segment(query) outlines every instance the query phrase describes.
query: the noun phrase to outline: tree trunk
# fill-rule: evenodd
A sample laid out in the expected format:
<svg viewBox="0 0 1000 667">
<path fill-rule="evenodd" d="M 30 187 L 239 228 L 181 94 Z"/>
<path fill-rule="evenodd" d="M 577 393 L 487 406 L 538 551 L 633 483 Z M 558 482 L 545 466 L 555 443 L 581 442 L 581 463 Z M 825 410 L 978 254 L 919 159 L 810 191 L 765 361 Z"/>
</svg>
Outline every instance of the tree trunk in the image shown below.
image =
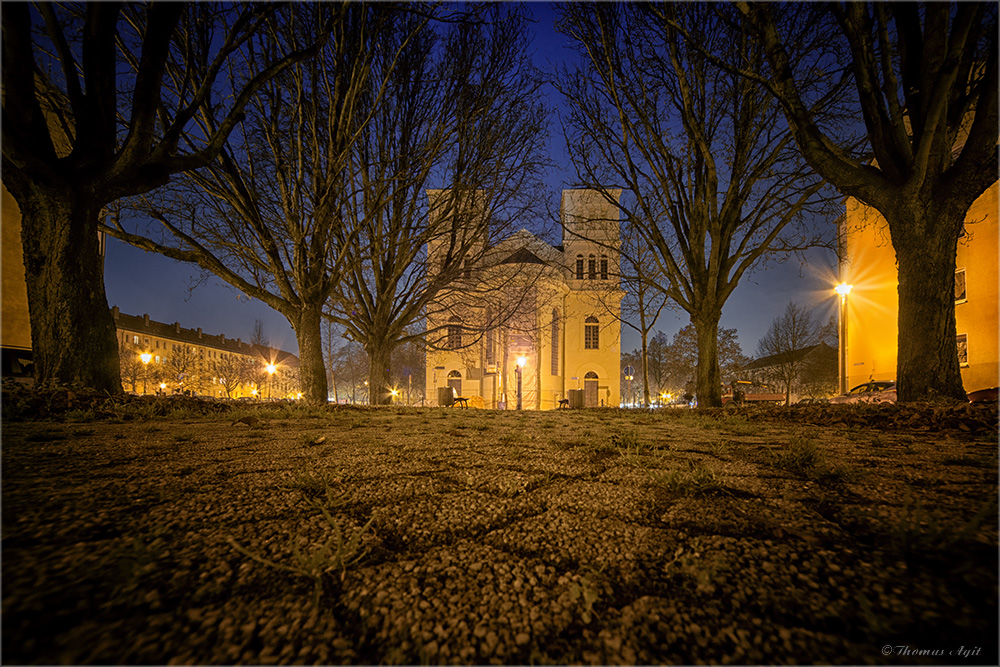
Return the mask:
<svg viewBox="0 0 1000 667">
<path fill-rule="evenodd" d="M 116 327 L 106 299 L 98 226 L 102 204 L 83 195 L 75 195 L 60 188 L 46 188 L 35 184 L 19 187 L 13 186 L 21 192 L 13 192 L 21 210 L 23 247 L 35 377 L 37 383 L 78 384 L 114 395 L 122 393 L 121 374 Z"/>
<path fill-rule="evenodd" d="M 957 349 L 954 287 L 957 245 L 965 210 L 955 213 L 935 211 L 932 207 L 917 206 L 898 206 L 888 219 L 893 243 L 897 258 L 899 287 L 897 374 L 897 393 L 899 402 L 935 400 L 946 397 L 961 401 L 967 400 L 960 371 Z"/>
<path fill-rule="evenodd" d="M 299 376 L 303 398 L 310 404 L 324 404 L 328 402 L 328 390 L 326 369 L 323 357 L 321 327 L 321 308 L 317 306 L 304 306 L 288 318 L 295 331 L 299 349 Z"/>
<path fill-rule="evenodd" d="M 385 345 L 371 345 L 366 347 L 369 357 L 369 405 L 386 405 L 391 404 L 390 388 L 390 366 L 393 349 Z"/>
<path fill-rule="evenodd" d="M 718 358 L 718 332 L 719 318 L 717 313 L 714 317 L 710 316 L 701 318 L 697 321 L 693 320 L 698 338 L 698 354 L 696 376 L 696 394 L 699 407 L 722 407 L 721 374 Z"/>
<path fill-rule="evenodd" d="M 641 357 L 643 380 L 643 385 L 644 407 L 647 408 L 651 407 L 648 374 L 648 332 L 644 327 L 641 333 Z"/>
</svg>

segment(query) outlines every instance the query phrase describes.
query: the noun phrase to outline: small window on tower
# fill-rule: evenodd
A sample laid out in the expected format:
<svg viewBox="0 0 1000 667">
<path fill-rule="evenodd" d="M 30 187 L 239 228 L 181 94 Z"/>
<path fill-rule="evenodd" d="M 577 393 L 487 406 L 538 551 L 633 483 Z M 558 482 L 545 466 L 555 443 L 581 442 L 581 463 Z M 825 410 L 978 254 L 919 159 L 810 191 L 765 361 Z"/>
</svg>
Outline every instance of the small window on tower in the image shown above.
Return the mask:
<svg viewBox="0 0 1000 667">
<path fill-rule="evenodd" d="M 608 259 L 606 255 L 602 255 L 600 261 L 600 270 L 601 280 L 608 280 Z"/>
<path fill-rule="evenodd" d="M 576 280 L 583 280 L 584 276 L 584 260 L 583 255 L 578 255 L 576 261 Z"/>
<path fill-rule="evenodd" d="M 597 275 L 596 266 L 596 258 L 594 255 L 590 255 L 588 261 L 588 279 L 595 280 Z"/>
</svg>

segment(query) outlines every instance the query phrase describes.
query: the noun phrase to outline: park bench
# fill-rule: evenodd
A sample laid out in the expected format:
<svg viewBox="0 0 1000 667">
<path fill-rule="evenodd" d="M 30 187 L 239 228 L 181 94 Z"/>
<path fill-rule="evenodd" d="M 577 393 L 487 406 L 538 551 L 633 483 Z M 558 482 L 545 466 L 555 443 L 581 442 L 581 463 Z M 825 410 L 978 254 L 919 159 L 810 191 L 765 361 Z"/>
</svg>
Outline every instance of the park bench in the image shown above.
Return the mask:
<svg viewBox="0 0 1000 667">
<path fill-rule="evenodd" d="M 563 399 L 558 400 L 558 409 L 569 408 L 569 401 L 568 397 Z"/>
<path fill-rule="evenodd" d="M 457 407 L 460 405 L 463 409 L 468 409 L 468 397 L 455 396 L 453 400 L 453 405 Z"/>
</svg>

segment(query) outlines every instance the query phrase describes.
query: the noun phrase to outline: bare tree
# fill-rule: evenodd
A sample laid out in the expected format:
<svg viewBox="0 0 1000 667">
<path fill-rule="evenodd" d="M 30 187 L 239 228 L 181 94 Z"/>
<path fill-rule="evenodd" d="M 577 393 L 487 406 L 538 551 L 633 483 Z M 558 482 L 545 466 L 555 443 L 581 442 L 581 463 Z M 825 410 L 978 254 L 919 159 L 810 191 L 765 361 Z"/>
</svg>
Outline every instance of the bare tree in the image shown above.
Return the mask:
<svg viewBox="0 0 1000 667">
<path fill-rule="evenodd" d="M 330 25 L 331 37 L 316 57 L 298 62 L 263 86 L 247 107 L 246 117 L 234 129 L 216 161 L 200 170 L 189 173 L 176 189 L 159 191 L 157 199 L 146 198 L 142 207 L 166 233 L 166 242 L 156 241 L 154 228 L 130 234 L 121 223 L 107 231 L 141 248 L 200 265 L 250 296 L 259 299 L 286 317 L 297 335 L 304 395 L 308 401 L 320 403 L 328 401 L 327 374 L 322 352 L 321 311 L 339 279 L 343 261 L 354 237 L 341 210 L 347 185 L 344 181 L 347 158 L 383 93 L 401 50 L 427 22 L 427 17 L 387 5 L 368 3 L 294 5 L 256 39 L 246 49 L 246 63 L 254 72 L 280 52 L 298 50 L 324 25 Z M 397 46 L 381 54 L 390 33 L 398 40 Z M 372 62 L 378 56 L 387 62 L 373 77 Z M 214 129 L 208 117 L 205 132 Z"/>
<path fill-rule="evenodd" d="M 129 340 L 126 340 L 121 346 L 119 350 L 119 354 L 121 370 L 120 372 L 122 381 L 130 386 L 130 392 L 137 392 L 137 388 L 138 382 L 142 379 L 145 365 L 139 357 L 142 352 L 141 348 Z"/>
<path fill-rule="evenodd" d="M 203 359 L 195 347 L 184 343 L 173 344 L 170 354 L 165 355 L 164 364 L 164 370 L 168 377 L 177 382 L 181 391 L 197 391 L 202 388 L 204 383 L 203 370 Z"/>
<path fill-rule="evenodd" d="M 825 3 L 791 21 L 781 7 L 767 3 L 738 2 L 738 8 L 748 19 L 764 48 L 771 70 L 765 84 L 780 103 L 803 155 L 821 175 L 840 190 L 880 212 L 887 222 L 898 265 L 899 289 L 897 380 L 900 401 L 926 400 L 938 395 L 966 401 L 955 342 L 954 286 L 957 246 L 971 204 L 997 180 L 998 150 L 997 3 Z M 855 98 L 874 160 L 852 153 L 843 136 L 824 126 L 812 111 L 802 80 L 812 67 L 823 64 L 824 52 L 804 62 L 788 54 L 789 47 L 806 31 L 837 35 L 849 51 Z"/>
<path fill-rule="evenodd" d="M 264 333 L 263 328 L 263 322 L 259 319 L 255 319 L 252 334 L 249 342 L 253 345 L 266 347 L 270 347 L 270 342 Z"/>
<path fill-rule="evenodd" d="M 701 48 L 745 67 L 764 67 L 762 50 L 746 31 L 720 17 L 709 4 L 663 4 L 653 5 L 565 5 L 560 27 L 580 44 L 586 56 L 586 66 L 560 77 L 559 88 L 571 106 L 566 133 L 571 156 L 579 179 L 587 187 L 608 192 L 610 184 L 628 191 L 619 204 L 624 218 L 636 227 L 654 252 L 663 291 L 690 315 L 698 335 L 697 393 L 700 406 L 721 406 L 721 381 L 717 345 L 721 309 L 745 273 L 771 254 L 805 248 L 820 241 L 798 223 L 822 206 L 822 181 L 800 160 L 778 106 L 757 83 L 709 63 Z M 700 48 L 692 48 L 666 20 L 668 17 L 698 39 Z"/>
<path fill-rule="evenodd" d="M 239 391 L 240 387 L 252 385 L 256 378 L 256 369 L 253 363 L 245 357 L 236 354 L 223 352 L 218 359 L 213 362 L 213 370 L 226 393 L 227 397 L 231 398 Z"/>
<path fill-rule="evenodd" d="M 114 325 L 106 300 L 99 240 L 100 218 L 106 206 L 122 197 L 147 192 L 168 182 L 172 175 L 205 165 L 217 155 L 248 101 L 262 84 L 291 64 L 312 54 L 323 33 L 296 51 L 275 53 L 250 76 L 227 82 L 225 95 L 218 94 L 217 78 L 244 49 L 275 10 L 270 4 L 153 3 L 149 4 L 88 3 L 84 4 L 11 3 L 2 5 L 3 57 L 2 179 L 21 209 L 22 239 L 36 380 L 83 384 L 112 393 L 121 393 L 120 368 Z M 215 117 L 211 130 L 193 129 L 193 118 L 200 114 Z"/>
<path fill-rule="evenodd" d="M 793 386 L 800 381 L 808 364 L 803 352 L 808 347 L 816 345 L 819 341 L 819 329 L 808 310 L 790 301 L 781 317 L 775 319 L 765 336 L 757 343 L 757 358 L 768 357 L 774 362 L 769 366 L 769 380 L 778 382 L 784 389 L 786 405 L 789 404 Z"/>
<path fill-rule="evenodd" d="M 621 252 L 619 261 L 620 275 L 618 280 L 598 296 L 598 305 L 623 325 L 635 330 L 640 336 L 638 366 L 643 388 L 643 405 L 648 407 L 651 403 L 648 368 L 648 349 L 650 335 L 660 315 L 670 304 L 670 299 L 657 282 L 654 254 L 640 232 L 627 223 L 622 231 Z"/>
<path fill-rule="evenodd" d="M 540 82 L 526 55 L 526 17 L 521 6 L 473 4 L 452 22 L 430 23 L 404 44 L 398 32 L 382 39 L 383 50 L 373 60 L 373 76 L 389 81 L 385 95 L 371 107 L 371 119 L 360 131 L 362 139 L 352 147 L 347 178 L 350 199 L 342 203 L 338 243 L 347 249 L 342 277 L 327 314 L 345 329 L 349 338 L 361 343 L 370 357 L 369 400 L 375 405 L 388 401 L 392 351 L 400 344 L 425 334 L 410 326 L 453 303 L 447 295 L 476 291 L 477 278 L 465 278 L 496 240 L 505 237 L 527 209 L 539 203 L 533 183 L 540 164 L 544 112 L 534 97 Z M 398 62 L 390 62 L 388 55 L 399 50 Z M 436 184 L 443 189 L 424 196 Z M 432 258 L 431 245 L 441 253 Z"/>
</svg>

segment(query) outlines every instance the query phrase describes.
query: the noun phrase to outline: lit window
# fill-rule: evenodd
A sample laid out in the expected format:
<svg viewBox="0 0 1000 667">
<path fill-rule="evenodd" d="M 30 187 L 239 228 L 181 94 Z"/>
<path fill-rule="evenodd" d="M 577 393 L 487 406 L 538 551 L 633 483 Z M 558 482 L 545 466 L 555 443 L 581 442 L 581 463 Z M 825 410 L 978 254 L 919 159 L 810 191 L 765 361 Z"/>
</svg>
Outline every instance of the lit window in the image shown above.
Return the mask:
<svg viewBox="0 0 1000 667">
<path fill-rule="evenodd" d="M 956 270 L 955 278 L 955 303 L 965 303 L 967 299 L 966 270 L 963 268 Z"/>
<path fill-rule="evenodd" d="M 585 319 L 585 349 L 599 349 L 599 320 L 595 317 L 591 316 Z"/>
<path fill-rule="evenodd" d="M 594 255 L 590 255 L 588 261 L 588 280 L 595 280 L 597 275 L 596 268 L 596 259 Z"/>
<path fill-rule="evenodd" d="M 137 336 L 133 336 L 133 344 L 138 345 L 139 343 L 139 337 Z"/>
<path fill-rule="evenodd" d="M 967 334 L 957 334 L 957 345 L 959 362 L 960 366 L 965 367 L 969 366 Z"/>
<path fill-rule="evenodd" d="M 584 260 L 583 255 L 578 255 L 576 261 L 576 279 L 581 281 L 584 277 Z"/>
<path fill-rule="evenodd" d="M 552 375 L 559 375 L 559 312 L 555 308 L 552 313 L 551 346 L 552 351 L 551 372 Z"/>
<path fill-rule="evenodd" d="M 456 316 L 449 320 L 450 323 L 448 327 L 448 349 L 458 349 L 462 347 L 462 338 L 461 319 Z"/>
</svg>

